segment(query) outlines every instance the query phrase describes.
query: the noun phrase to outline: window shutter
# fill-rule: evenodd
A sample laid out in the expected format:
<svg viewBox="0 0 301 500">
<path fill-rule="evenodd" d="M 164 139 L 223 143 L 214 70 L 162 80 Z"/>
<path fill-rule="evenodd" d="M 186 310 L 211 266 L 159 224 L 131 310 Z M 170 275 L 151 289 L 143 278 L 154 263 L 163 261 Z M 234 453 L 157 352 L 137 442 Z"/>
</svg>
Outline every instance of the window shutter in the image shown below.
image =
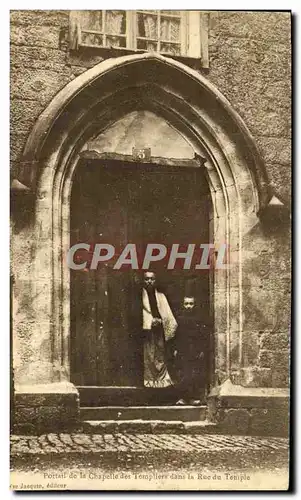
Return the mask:
<svg viewBox="0 0 301 500">
<path fill-rule="evenodd" d="M 188 11 L 188 51 L 187 55 L 192 58 L 201 59 L 201 65 L 204 69 L 209 67 L 208 50 L 208 21 L 209 23 L 208 13 L 197 11 Z"/>
<path fill-rule="evenodd" d="M 80 45 L 81 20 L 81 15 L 82 11 L 72 11 L 74 10 L 70 11 L 69 22 L 69 38 L 70 50 L 77 50 L 79 45 Z"/>
<path fill-rule="evenodd" d="M 203 68 L 209 68 L 209 54 L 208 43 L 209 21 L 209 13 L 203 12 L 201 12 L 200 15 L 201 38 L 201 64 Z"/>
<path fill-rule="evenodd" d="M 181 28 L 180 32 L 181 46 L 181 53 L 182 57 L 187 55 L 188 47 L 188 41 L 189 27 L 188 12 L 186 11 L 181 11 Z"/>
<path fill-rule="evenodd" d="M 128 49 L 130 49 L 135 50 L 137 45 L 136 42 L 137 31 L 136 28 L 137 21 L 136 20 L 136 11 L 128 11 L 130 10 L 126 11 L 126 30 L 127 40 L 126 45 Z"/>
<path fill-rule="evenodd" d="M 200 11 L 189 11 L 188 14 L 188 56 L 195 58 L 200 58 L 201 54 L 201 40 Z"/>
</svg>

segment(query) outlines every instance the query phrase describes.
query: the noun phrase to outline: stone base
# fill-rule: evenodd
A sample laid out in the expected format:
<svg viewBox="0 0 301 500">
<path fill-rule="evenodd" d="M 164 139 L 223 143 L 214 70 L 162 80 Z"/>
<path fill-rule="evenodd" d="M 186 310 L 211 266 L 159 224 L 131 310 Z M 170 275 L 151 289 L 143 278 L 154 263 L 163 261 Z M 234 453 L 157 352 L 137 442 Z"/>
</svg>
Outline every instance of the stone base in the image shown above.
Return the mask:
<svg viewBox="0 0 301 500">
<path fill-rule="evenodd" d="M 163 405 L 157 406 L 113 406 L 91 407 L 81 407 L 80 409 L 81 421 L 91 421 L 95 420 L 102 421 L 109 420 L 113 421 L 116 420 L 135 421 L 139 420 L 144 421 L 154 420 L 163 421 L 178 421 L 182 422 L 201 421 L 206 421 L 207 406 L 184 406 L 171 405 L 167 406 Z"/>
<path fill-rule="evenodd" d="M 12 431 L 15 433 L 28 433 L 59 432 L 65 430 L 70 430 L 78 428 L 80 419 L 79 406 L 79 395 L 77 390 L 74 385 L 69 382 L 61 382 L 48 384 L 24 386 L 16 386 L 15 390 L 14 411 L 14 420 L 12 424 Z"/>
<path fill-rule="evenodd" d="M 288 436 L 289 428 L 289 390 L 281 388 L 248 388 L 241 386 L 232 384 L 229 379 L 220 386 L 213 389 L 208 397 L 208 417 L 210 421 L 216 423 L 218 428 L 218 432 L 222 432 L 234 434 L 242 434 L 278 436 Z"/>
</svg>

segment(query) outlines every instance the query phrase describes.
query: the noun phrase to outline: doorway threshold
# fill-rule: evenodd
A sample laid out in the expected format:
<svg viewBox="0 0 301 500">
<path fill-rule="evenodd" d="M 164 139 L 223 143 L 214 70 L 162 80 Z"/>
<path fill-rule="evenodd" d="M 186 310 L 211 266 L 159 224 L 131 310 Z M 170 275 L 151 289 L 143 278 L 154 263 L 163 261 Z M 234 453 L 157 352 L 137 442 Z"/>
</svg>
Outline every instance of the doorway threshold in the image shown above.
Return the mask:
<svg viewBox="0 0 301 500">
<path fill-rule="evenodd" d="M 144 406 L 148 407 L 150 406 L 157 407 L 174 405 L 179 398 L 174 386 L 163 388 L 151 388 L 140 386 L 77 386 L 80 398 L 80 407 L 115 407 Z"/>
</svg>

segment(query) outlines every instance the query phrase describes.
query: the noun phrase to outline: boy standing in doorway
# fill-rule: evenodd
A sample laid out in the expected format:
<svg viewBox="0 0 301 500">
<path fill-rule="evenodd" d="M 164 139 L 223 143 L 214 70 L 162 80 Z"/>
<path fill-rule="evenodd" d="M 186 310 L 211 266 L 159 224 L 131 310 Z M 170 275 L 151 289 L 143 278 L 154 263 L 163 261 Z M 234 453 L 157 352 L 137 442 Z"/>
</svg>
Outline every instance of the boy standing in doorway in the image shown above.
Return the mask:
<svg viewBox="0 0 301 500">
<path fill-rule="evenodd" d="M 181 314 L 178 319 L 178 328 L 176 334 L 174 356 L 175 354 L 175 362 L 178 374 L 178 381 L 177 390 L 179 399 L 176 404 L 182 405 L 189 404 L 196 405 L 201 403 L 204 397 L 205 389 L 205 364 L 207 356 L 208 328 L 200 320 L 197 313 L 196 301 L 194 296 L 185 296 L 183 302 L 183 309 Z"/>
</svg>

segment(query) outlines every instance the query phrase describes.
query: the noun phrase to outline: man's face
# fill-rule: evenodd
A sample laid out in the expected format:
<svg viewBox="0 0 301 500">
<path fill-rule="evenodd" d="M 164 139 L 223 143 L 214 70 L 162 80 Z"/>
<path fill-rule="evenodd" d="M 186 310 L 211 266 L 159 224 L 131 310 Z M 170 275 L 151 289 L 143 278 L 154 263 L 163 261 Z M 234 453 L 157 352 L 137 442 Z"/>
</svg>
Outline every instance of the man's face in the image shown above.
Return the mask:
<svg viewBox="0 0 301 500">
<path fill-rule="evenodd" d="M 194 309 L 195 303 L 195 299 L 192 297 L 185 297 L 184 300 L 183 305 L 185 310 L 190 311 Z"/>
<path fill-rule="evenodd" d="M 152 288 L 155 286 L 156 278 L 154 273 L 152 272 L 147 272 L 145 273 L 144 274 L 144 283 L 146 288 Z"/>
</svg>

